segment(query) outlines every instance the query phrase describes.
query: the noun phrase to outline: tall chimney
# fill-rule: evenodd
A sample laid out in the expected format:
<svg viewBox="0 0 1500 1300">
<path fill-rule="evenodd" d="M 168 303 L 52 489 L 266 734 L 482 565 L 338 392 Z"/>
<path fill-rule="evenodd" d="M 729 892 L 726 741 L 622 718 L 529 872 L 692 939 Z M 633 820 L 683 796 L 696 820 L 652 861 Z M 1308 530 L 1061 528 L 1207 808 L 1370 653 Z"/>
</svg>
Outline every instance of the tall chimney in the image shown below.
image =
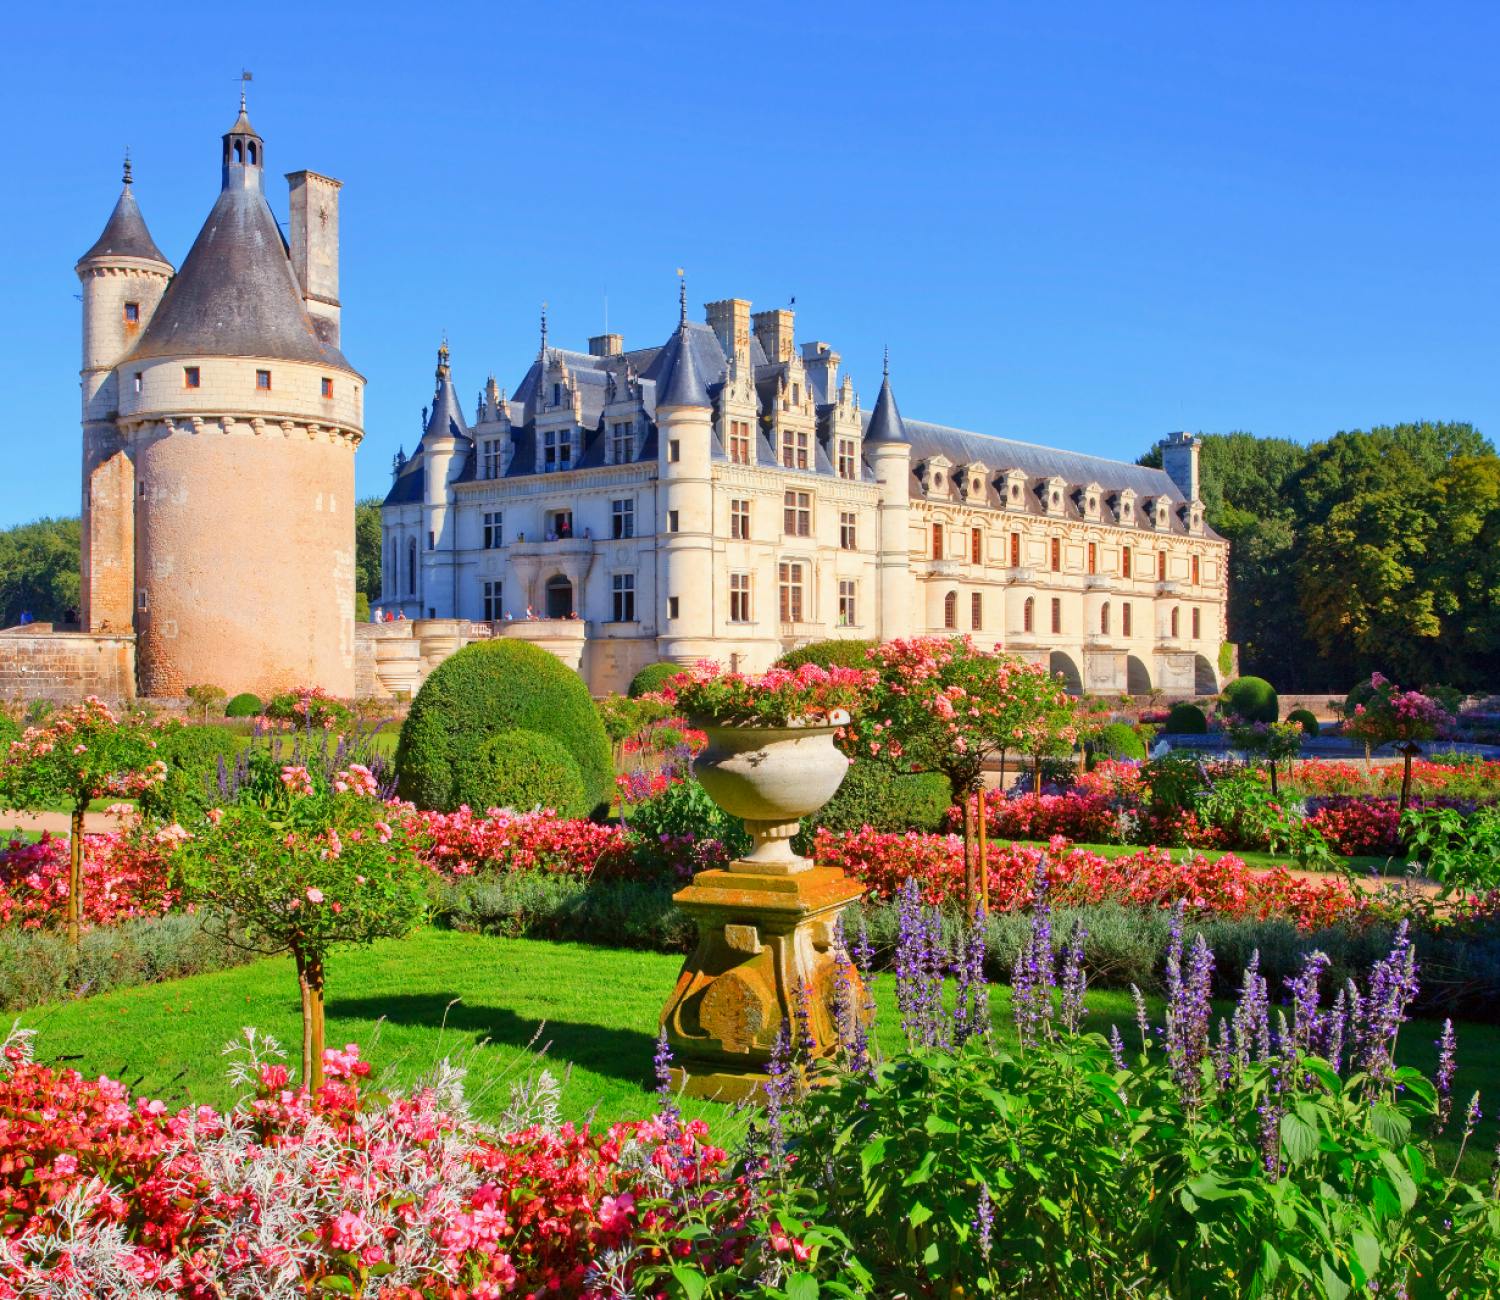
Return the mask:
<svg viewBox="0 0 1500 1300">
<path fill-rule="evenodd" d="M 1189 502 L 1199 500 L 1199 461 L 1202 439 L 1190 432 L 1180 431 L 1170 434 L 1158 444 L 1161 452 L 1163 469 Z"/>
<path fill-rule="evenodd" d="M 794 313 L 788 309 L 775 309 L 753 314 L 752 318 L 755 331 L 769 362 L 784 362 L 792 359 L 794 346 L 793 335 Z"/>
<path fill-rule="evenodd" d="M 339 346 L 341 309 L 339 298 L 339 194 L 341 182 L 307 170 L 287 174 L 290 194 L 290 257 L 309 312 L 321 337 L 335 347 Z"/>
<path fill-rule="evenodd" d="M 706 304 L 707 322 L 713 330 L 726 357 L 731 358 L 739 355 L 744 363 L 748 364 L 751 330 L 750 301 L 741 299 L 727 299 Z"/>
</svg>

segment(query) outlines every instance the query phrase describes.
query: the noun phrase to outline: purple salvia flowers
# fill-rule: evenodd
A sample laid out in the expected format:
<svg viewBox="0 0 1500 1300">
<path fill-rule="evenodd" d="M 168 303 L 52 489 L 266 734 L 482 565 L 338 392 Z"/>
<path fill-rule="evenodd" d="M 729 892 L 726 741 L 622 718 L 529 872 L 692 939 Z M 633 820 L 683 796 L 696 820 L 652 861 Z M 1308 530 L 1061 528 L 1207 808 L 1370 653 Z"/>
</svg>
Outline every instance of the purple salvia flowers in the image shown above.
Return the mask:
<svg viewBox="0 0 1500 1300">
<path fill-rule="evenodd" d="M 991 1255 L 992 1245 L 994 1211 L 987 1185 L 981 1181 L 979 1191 L 975 1222 L 975 1228 L 982 1257 L 987 1263 Z"/>
<path fill-rule="evenodd" d="M 1087 931 L 1080 922 L 1075 924 L 1069 943 L 1064 955 L 1061 982 L 1060 1018 L 1068 1032 L 1077 1033 L 1086 1014 L 1085 998 L 1086 986 L 1086 976 L 1083 963 L 1085 942 Z"/>
<path fill-rule="evenodd" d="M 1264 1060 L 1270 1052 L 1269 1001 L 1267 982 L 1259 971 L 1260 956 L 1258 950 L 1253 952 L 1244 973 L 1240 994 L 1231 1022 L 1231 1026 L 1237 1067 L 1241 1070 L 1247 1069 L 1251 1062 Z"/>
<path fill-rule="evenodd" d="M 768 1080 L 764 1087 L 766 1098 L 765 1112 L 767 1125 L 769 1170 L 778 1175 L 784 1167 L 786 1152 L 785 1112 L 793 1099 L 794 1091 L 791 1036 L 785 1023 L 780 1026 L 768 1066 Z"/>
<path fill-rule="evenodd" d="M 956 970 L 957 984 L 953 1042 L 956 1047 L 971 1038 L 985 1036 L 990 1029 L 989 991 L 984 969 L 987 927 L 987 919 L 981 904 L 976 909 L 971 923 L 965 929 L 960 956 Z"/>
<path fill-rule="evenodd" d="M 1128 1068 L 1125 1057 L 1124 1044 L 1116 1025 L 1111 1025 L 1110 1036 L 1109 1040 L 1111 1057 L 1117 1070 L 1123 1071 Z"/>
<path fill-rule="evenodd" d="M 1437 1095 L 1437 1107 L 1434 1119 L 1434 1132 L 1441 1133 L 1448 1123 L 1452 1109 L 1452 1087 L 1456 1070 L 1456 1040 L 1451 1019 L 1445 1019 L 1440 1037 L 1437 1041 L 1438 1061 L 1434 1079 Z"/>
<path fill-rule="evenodd" d="M 1302 1051 L 1310 1054 L 1318 1051 L 1321 1045 L 1323 1018 L 1320 1012 L 1320 995 L 1319 982 L 1322 974 L 1330 964 L 1328 956 L 1320 950 L 1314 950 L 1304 956 L 1302 967 L 1298 974 L 1286 982 L 1292 999 L 1292 1041 Z"/>
<path fill-rule="evenodd" d="M 1369 990 L 1358 1029 L 1356 1049 L 1356 1065 L 1368 1074 L 1372 1083 L 1378 1087 L 1388 1083 L 1394 1067 L 1394 1055 L 1400 1027 L 1406 1018 L 1406 1009 L 1418 990 L 1414 947 L 1408 933 L 1408 922 L 1403 919 L 1398 925 L 1390 954 L 1375 964 L 1370 977 Z"/>
<path fill-rule="evenodd" d="M 1141 1051 L 1143 1056 L 1149 1052 L 1151 1038 L 1150 1031 L 1150 1024 L 1144 997 L 1137 985 L 1131 984 L 1131 991 L 1135 1007 L 1137 1024 L 1141 1042 Z"/>
</svg>

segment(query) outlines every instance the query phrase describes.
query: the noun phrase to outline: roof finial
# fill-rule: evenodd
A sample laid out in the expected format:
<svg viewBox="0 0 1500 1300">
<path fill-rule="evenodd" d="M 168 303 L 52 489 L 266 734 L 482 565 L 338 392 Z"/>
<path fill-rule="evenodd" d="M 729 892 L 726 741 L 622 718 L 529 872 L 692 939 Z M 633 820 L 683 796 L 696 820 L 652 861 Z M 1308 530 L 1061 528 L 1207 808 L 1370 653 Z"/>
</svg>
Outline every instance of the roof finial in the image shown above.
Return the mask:
<svg viewBox="0 0 1500 1300">
<path fill-rule="evenodd" d="M 676 272 L 680 282 L 680 290 L 679 294 L 680 304 L 680 327 L 685 327 L 687 323 L 687 299 L 684 268 L 679 267 Z"/>
<path fill-rule="evenodd" d="M 132 167 L 129 146 L 125 147 L 123 170 L 123 184 L 129 187 L 132 183 Z"/>
<path fill-rule="evenodd" d="M 449 375 L 449 347 L 445 329 L 442 334 L 440 345 L 438 351 L 438 360 L 436 376 L 440 382 Z"/>
<path fill-rule="evenodd" d="M 238 78 L 241 84 L 239 111 L 242 116 L 247 114 L 246 85 L 253 80 L 253 74 L 244 68 Z"/>
<path fill-rule="evenodd" d="M 543 301 L 541 305 L 540 330 L 540 342 L 539 359 L 545 366 L 548 344 L 547 302 Z"/>
<path fill-rule="evenodd" d="M 889 347 L 887 343 L 884 348 L 883 367 L 883 378 L 888 379 L 889 375 Z"/>
</svg>

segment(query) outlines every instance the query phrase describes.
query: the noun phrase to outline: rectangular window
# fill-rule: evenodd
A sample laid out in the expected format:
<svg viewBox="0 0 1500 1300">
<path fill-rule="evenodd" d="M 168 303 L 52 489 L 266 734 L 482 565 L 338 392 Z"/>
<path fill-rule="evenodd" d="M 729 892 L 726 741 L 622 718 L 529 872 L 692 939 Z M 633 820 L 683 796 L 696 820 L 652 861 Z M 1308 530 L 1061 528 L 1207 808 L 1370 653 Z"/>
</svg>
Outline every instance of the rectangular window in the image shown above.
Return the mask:
<svg viewBox="0 0 1500 1300">
<path fill-rule="evenodd" d="M 140 316 L 140 308 L 138 303 L 134 302 L 125 302 L 123 310 L 124 322 L 128 325 L 135 325 L 139 324 Z"/>
<path fill-rule="evenodd" d="M 1017 532 L 1011 532 L 1010 537 L 1010 566 L 1015 569 L 1021 565 L 1021 535 Z"/>
<path fill-rule="evenodd" d="M 729 621 L 737 623 L 747 623 L 751 621 L 751 575 L 747 573 L 730 573 L 729 578 L 730 606 Z"/>
<path fill-rule="evenodd" d="M 1194 607 L 1191 612 L 1191 617 L 1192 637 L 1196 640 L 1201 638 L 1201 609 Z"/>
<path fill-rule="evenodd" d="M 931 530 L 932 552 L 932 558 L 937 561 L 944 558 L 944 545 L 943 524 L 934 522 Z"/>
<path fill-rule="evenodd" d="M 1196 554 L 1191 557 L 1191 584 L 1196 586 L 1200 584 L 1200 557 Z"/>
<path fill-rule="evenodd" d="M 809 468 L 809 434 L 805 431 L 782 430 L 782 459 L 784 467 L 805 470 Z"/>
<path fill-rule="evenodd" d="M 146 589 L 142 588 L 137 590 L 137 610 L 141 612 L 147 612 L 149 607 L 148 594 Z"/>
<path fill-rule="evenodd" d="M 855 441 L 851 438 L 839 438 L 837 442 L 837 473 L 840 478 L 851 480 L 857 479 L 858 473 Z"/>
<path fill-rule="evenodd" d="M 1061 602 L 1059 598 L 1052 598 L 1051 603 L 1051 629 L 1054 634 L 1060 634 L 1062 630 L 1062 625 Z"/>
<path fill-rule="evenodd" d="M 503 618 L 502 599 L 502 591 L 503 583 L 499 580 L 487 580 L 482 583 L 483 615 L 483 621 L 497 621 Z"/>
<path fill-rule="evenodd" d="M 1121 570 L 1122 576 L 1126 578 L 1131 577 L 1131 568 L 1132 562 L 1131 549 L 1128 545 L 1122 549 Z"/>
<path fill-rule="evenodd" d="M 484 512 L 483 517 L 483 550 L 495 549 L 503 546 L 502 531 L 502 523 L 503 517 L 501 512 Z"/>
<path fill-rule="evenodd" d="M 1097 573 L 1097 546 L 1094 542 L 1087 543 L 1087 570 L 1088 574 L 1093 575 Z"/>
<path fill-rule="evenodd" d="M 558 468 L 563 469 L 569 468 L 571 464 L 573 445 L 572 430 L 560 430 L 558 434 Z"/>
<path fill-rule="evenodd" d="M 617 422 L 612 425 L 611 438 L 611 459 L 613 463 L 621 464 L 633 462 L 635 453 L 635 445 L 634 426 L 632 422 Z"/>
<path fill-rule="evenodd" d="M 427 536 L 427 548 L 430 552 L 435 549 L 435 531 L 429 529 Z"/>
<path fill-rule="evenodd" d="M 811 494 L 807 492 L 793 491 L 788 490 L 784 497 L 784 532 L 790 536 L 807 537 L 811 535 Z"/>
<path fill-rule="evenodd" d="M 746 499 L 732 499 L 730 516 L 731 528 L 731 538 L 735 540 L 748 540 L 751 534 L 750 529 L 750 501 Z"/>
<path fill-rule="evenodd" d="M 321 396 L 326 399 L 331 399 L 334 395 L 334 382 L 332 378 L 328 377 L 323 377 L 320 382 L 321 392 Z"/>
<path fill-rule="evenodd" d="M 680 460 L 680 441 L 676 439 L 671 439 L 668 443 L 668 462 L 675 463 Z"/>
<path fill-rule="evenodd" d="M 272 386 L 271 381 L 271 372 L 268 370 L 257 369 L 256 374 L 256 389 L 269 392 Z"/>
<path fill-rule="evenodd" d="M 779 564 L 779 586 L 781 623 L 794 624 L 803 622 L 803 563 L 784 561 Z"/>
<path fill-rule="evenodd" d="M 842 511 L 840 515 L 840 548 L 847 551 L 857 550 L 857 513 L 850 511 Z"/>
<path fill-rule="evenodd" d="M 612 576 L 613 622 L 636 622 L 635 599 L 635 575 L 631 573 L 617 573 Z"/>
<path fill-rule="evenodd" d="M 838 591 L 838 625 L 842 627 L 852 627 L 857 625 L 856 583 L 852 580 L 840 580 Z"/>
<path fill-rule="evenodd" d="M 979 528 L 972 528 L 971 532 L 970 545 L 970 560 L 973 565 L 983 565 L 983 530 Z"/>
<path fill-rule="evenodd" d="M 1128 601 L 1122 604 L 1122 632 L 1125 637 L 1130 637 L 1132 633 L 1132 606 Z"/>
<path fill-rule="evenodd" d="M 135 372 L 133 376 L 133 389 L 136 394 L 141 393 L 143 388 L 143 376 L 142 372 Z"/>
<path fill-rule="evenodd" d="M 749 422 L 735 419 L 731 422 L 729 454 L 731 462 L 739 464 L 748 464 L 752 463 L 750 428 Z"/>
<path fill-rule="evenodd" d="M 679 512 L 676 510 L 669 510 L 667 516 L 667 532 L 676 534 L 679 530 Z"/>
<path fill-rule="evenodd" d="M 627 539 L 635 537 L 634 526 L 635 504 L 633 498 L 613 500 L 611 504 L 612 528 L 612 538 L 617 539 Z"/>
<path fill-rule="evenodd" d="M 1061 546 L 1060 539 L 1053 537 L 1050 542 L 1050 563 L 1052 571 L 1061 571 Z"/>
<path fill-rule="evenodd" d="M 982 593 L 974 592 L 971 596 L 971 629 L 977 631 L 983 628 L 983 600 Z"/>
<path fill-rule="evenodd" d="M 198 389 L 201 385 L 201 379 L 200 368 L 196 366 L 189 366 L 184 368 L 184 387 L 190 389 Z"/>
<path fill-rule="evenodd" d="M 482 460 L 481 465 L 481 478 L 488 480 L 496 479 L 500 476 L 501 466 L 501 443 L 499 439 L 485 439 L 481 445 Z"/>
<path fill-rule="evenodd" d="M 1167 552 L 1161 551 L 1158 557 L 1157 572 L 1158 580 L 1163 581 L 1167 580 L 1168 572 L 1168 557 Z"/>
<path fill-rule="evenodd" d="M 676 620 L 679 616 L 679 598 L 675 596 L 668 597 L 668 616 L 669 620 Z"/>
<path fill-rule="evenodd" d="M 555 470 L 558 466 L 557 431 L 545 431 L 543 435 L 543 465 L 544 471 Z"/>
</svg>

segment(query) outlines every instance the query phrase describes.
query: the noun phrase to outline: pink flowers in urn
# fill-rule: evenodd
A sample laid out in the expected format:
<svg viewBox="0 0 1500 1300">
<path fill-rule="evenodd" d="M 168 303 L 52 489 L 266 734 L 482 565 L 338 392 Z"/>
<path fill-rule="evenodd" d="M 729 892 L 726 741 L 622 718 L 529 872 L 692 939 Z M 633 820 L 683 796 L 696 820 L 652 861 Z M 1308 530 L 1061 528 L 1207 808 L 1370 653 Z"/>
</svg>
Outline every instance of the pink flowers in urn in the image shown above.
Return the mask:
<svg viewBox="0 0 1500 1300">
<path fill-rule="evenodd" d="M 772 727 L 823 722 L 860 709 L 877 676 L 871 671 L 836 666 L 827 668 L 806 662 L 795 669 L 773 668 L 756 678 L 724 670 L 715 663 L 703 663 L 668 680 L 657 694 L 689 717 L 723 725 Z"/>
</svg>

